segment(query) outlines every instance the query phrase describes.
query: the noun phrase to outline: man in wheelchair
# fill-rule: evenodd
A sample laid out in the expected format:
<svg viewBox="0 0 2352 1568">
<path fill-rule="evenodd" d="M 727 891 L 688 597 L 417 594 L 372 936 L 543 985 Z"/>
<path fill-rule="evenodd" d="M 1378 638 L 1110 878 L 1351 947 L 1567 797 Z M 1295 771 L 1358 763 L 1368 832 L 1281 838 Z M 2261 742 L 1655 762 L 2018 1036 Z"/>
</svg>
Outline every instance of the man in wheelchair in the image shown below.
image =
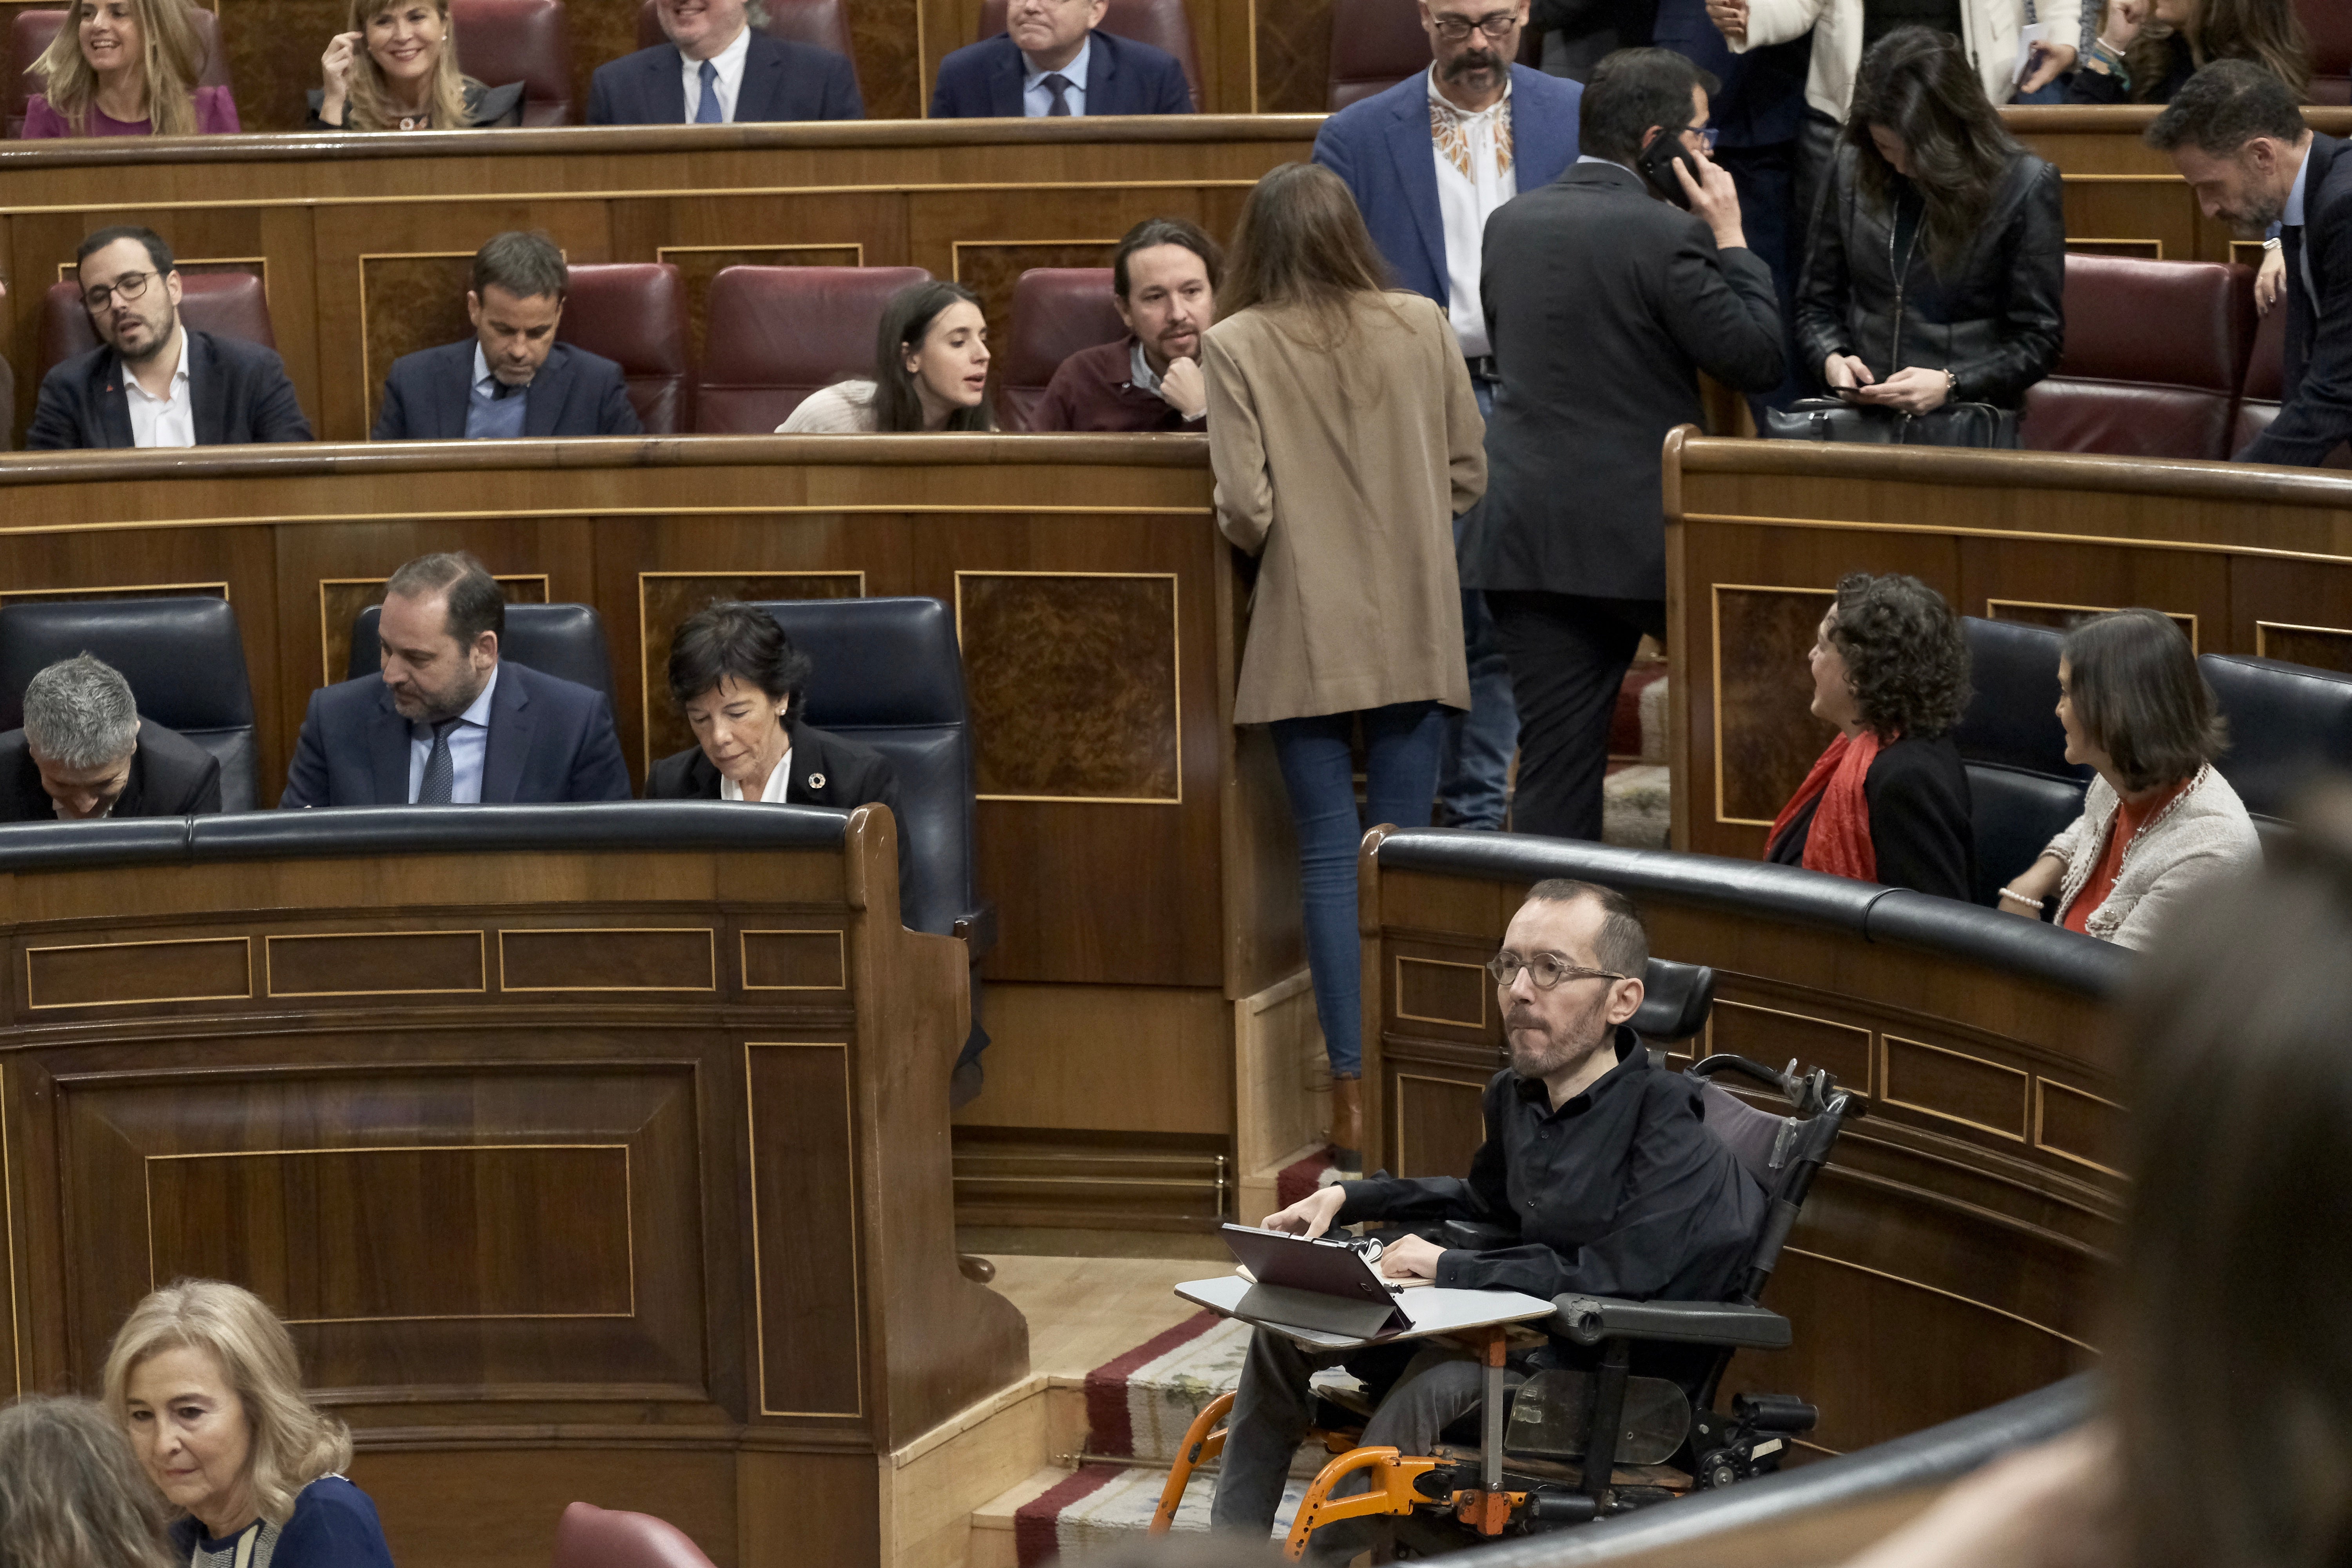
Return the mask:
<svg viewBox="0 0 2352 1568">
<path fill-rule="evenodd" d="M 1508 1040 L 1509 1064 L 1484 1091 L 1485 1138 L 1466 1178 L 1370 1179 L 1328 1186 L 1264 1222 L 1313 1237 L 1338 1225 L 1376 1220 L 1428 1227 L 1464 1220 L 1486 1228 L 1482 1247 L 1447 1247 L 1411 1233 L 1389 1240 L 1375 1265 L 1384 1276 L 1459 1288 L 1512 1289 L 1539 1298 L 1582 1297 L 1723 1302 L 1740 1288 L 1770 1206 L 1766 1189 L 1703 1119 L 1701 1081 L 1655 1066 L 1628 1022 L 1643 1005 L 1649 940 L 1637 910 L 1621 893 L 1592 884 L 1557 879 L 1538 883 L 1507 928 L 1505 949 L 1490 962 Z M 1265 1327 L 1256 1329 L 1227 1421 L 1211 1524 L 1265 1539 L 1272 1529 L 1293 1455 L 1315 1421 L 1314 1372 L 1342 1363 L 1380 1399 L 1360 1444 L 1429 1456 L 1446 1427 L 1479 1407 L 1484 1371 L 1477 1362 L 1420 1342 L 1317 1353 Z M 1691 1387 L 1711 1381 L 1716 1348 L 1667 1342 L 1633 1349 L 1631 1368 Z M 1342 1562 L 1369 1543 L 1369 1521 L 1341 1520 L 1321 1526 L 1311 1540 L 1310 1559 Z M 1600 1351 L 1559 1339 L 1511 1364 L 1517 1377 L 1541 1368 L 1596 1369 Z"/>
</svg>

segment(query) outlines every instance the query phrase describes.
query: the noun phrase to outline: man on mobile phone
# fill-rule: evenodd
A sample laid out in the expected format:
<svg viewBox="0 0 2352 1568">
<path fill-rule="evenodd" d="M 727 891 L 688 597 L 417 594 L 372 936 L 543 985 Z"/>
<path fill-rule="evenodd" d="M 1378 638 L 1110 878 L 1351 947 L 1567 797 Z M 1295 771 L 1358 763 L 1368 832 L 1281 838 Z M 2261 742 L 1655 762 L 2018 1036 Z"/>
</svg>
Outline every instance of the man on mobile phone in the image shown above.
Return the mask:
<svg viewBox="0 0 2352 1568">
<path fill-rule="evenodd" d="M 1698 372 L 1742 391 L 1769 391 L 1784 374 L 1782 324 L 1769 268 L 1747 247 L 1737 192 L 1728 174 L 1706 156 L 1711 78 L 1669 49 L 1619 50 L 1597 66 L 1580 105 L 1580 158 L 1555 182 L 1518 196 L 1490 218 L 1484 238 L 1481 298 L 1500 377 L 1488 437 L 1490 488 L 1463 552 L 1465 586 L 1483 589 L 1502 637 L 1521 721 L 1516 830 L 1599 840 L 1611 711 L 1641 637 L 1665 632 L 1661 443 L 1676 425 L 1703 422 Z"/>
</svg>

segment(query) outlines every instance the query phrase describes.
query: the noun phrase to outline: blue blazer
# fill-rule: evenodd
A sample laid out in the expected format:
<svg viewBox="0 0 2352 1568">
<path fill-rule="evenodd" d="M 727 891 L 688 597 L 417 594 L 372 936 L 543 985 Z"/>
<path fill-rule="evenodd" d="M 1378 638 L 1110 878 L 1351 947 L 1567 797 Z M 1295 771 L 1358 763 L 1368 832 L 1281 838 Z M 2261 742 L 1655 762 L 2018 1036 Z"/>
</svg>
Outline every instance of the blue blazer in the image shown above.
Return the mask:
<svg viewBox="0 0 2352 1568">
<path fill-rule="evenodd" d="M 863 106 L 851 61 L 829 49 L 777 39 L 755 28 L 752 32 L 733 121 L 740 122 L 863 119 Z M 600 66 L 593 72 L 587 124 L 685 124 L 687 118 L 682 55 L 674 45 L 666 42 Z"/>
<path fill-rule="evenodd" d="M 1794 141 L 1802 120 L 1812 43 L 1811 31 L 1789 42 L 1735 54 L 1706 13 L 1705 0 L 1659 0 L 1654 28 L 1655 46 L 1675 51 L 1717 78 L 1719 88 L 1710 98 L 1711 124 L 1719 132 L 1719 145 L 1731 148 L 1762 147 Z"/>
<path fill-rule="evenodd" d="M 1317 137 L 1311 158 L 1336 173 L 1352 191 L 1373 240 L 1402 286 L 1448 306 L 1450 291 L 1427 104 L 1427 73 L 1423 71 L 1327 119 Z M 1579 83 L 1515 63 L 1512 69 L 1512 125 L 1517 190 L 1522 195 L 1551 184 L 1578 157 L 1578 118 L 1582 89 Z"/>
<path fill-rule="evenodd" d="M 1137 41 L 1095 29 L 1087 70 L 1085 110 L 1087 116 L 1192 113 L 1192 93 L 1181 66 L 1172 55 Z M 1022 84 L 1027 69 L 1022 52 L 1007 32 L 955 50 L 941 61 L 930 110 L 930 118 L 1021 117 L 1024 112 Z"/>
<path fill-rule="evenodd" d="M 198 447 L 312 440 L 313 437 L 278 354 L 263 345 L 186 327 L 194 437 Z M 26 443 L 27 449 L 130 448 L 135 445 L 122 370 L 113 349 L 102 346 L 58 363 L 44 379 Z"/>
<path fill-rule="evenodd" d="M 559 341 L 532 382 L 525 403 L 525 437 L 640 435 L 644 429 L 627 395 L 623 367 L 611 361 Z M 371 440 L 462 439 L 466 433 L 476 339 L 415 353 L 394 361 L 385 383 L 382 409 Z"/>
<path fill-rule="evenodd" d="M 601 692 L 502 658 L 492 700 L 481 795 L 482 804 L 531 804 L 630 799 L 633 793 L 609 709 Z M 394 709 L 388 686 L 372 675 L 314 690 L 300 731 L 280 807 L 407 805 L 410 760 L 410 724 Z"/>
</svg>

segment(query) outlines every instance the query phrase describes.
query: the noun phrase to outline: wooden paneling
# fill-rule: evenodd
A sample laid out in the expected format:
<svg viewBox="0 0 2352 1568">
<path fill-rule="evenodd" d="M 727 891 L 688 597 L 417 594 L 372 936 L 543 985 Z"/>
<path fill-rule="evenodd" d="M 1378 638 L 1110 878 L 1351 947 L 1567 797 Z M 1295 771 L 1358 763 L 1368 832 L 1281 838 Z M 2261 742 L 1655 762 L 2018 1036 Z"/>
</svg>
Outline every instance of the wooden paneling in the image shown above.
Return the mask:
<svg viewBox="0 0 2352 1568">
<path fill-rule="evenodd" d="M 986 1058 L 989 1090 L 954 1116 L 957 1125 L 1077 1129 L 1125 1126 L 1142 1132 L 1218 1133 L 1229 1131 L 1233 1089 L 1230 1011 L 1214 989 L 1175 990 L 1132 986 L 1046 986 L 1006 984 L 986 988 L 984 1022 L 993 1038 Z"/>
<path fill-rule="evenodd" d="M 265 939 L 266 990 L 273 997 L 375 996 L 481 993 L 487 989 L 486 937 L 479 930 L 436 931 L 364 931 L 270 936 Z"/>
<path fill-rule="evenodd" d="M 859 1373 L 854 1133 L 849 1047 L 843 1044 L 753 1042 L 746 1047 L 753 1244 L 757 1286 L 754 1338 L 761 1415 L 794 1417 L 856 1416 L 864 1412 Z M 848 1343 L 840 1342 L 845 1325 L 851 1330 Z"/>
<path fill-rule="evenodd" d="M 719 984 L 715 931 L 698 927 L 509 930 L 499 932 L 499 959 L 501 989 L 511 992 L 576 992 L 632 993 L 713 991 Z"/>
<path fill-rule="evenodd" d="M 252 994 L 251 946 L 244 938 L 206 938 L 27 946 L 22 1005 L 28 1012 L 157 1003 L 242 999 Z"/>
</svg>

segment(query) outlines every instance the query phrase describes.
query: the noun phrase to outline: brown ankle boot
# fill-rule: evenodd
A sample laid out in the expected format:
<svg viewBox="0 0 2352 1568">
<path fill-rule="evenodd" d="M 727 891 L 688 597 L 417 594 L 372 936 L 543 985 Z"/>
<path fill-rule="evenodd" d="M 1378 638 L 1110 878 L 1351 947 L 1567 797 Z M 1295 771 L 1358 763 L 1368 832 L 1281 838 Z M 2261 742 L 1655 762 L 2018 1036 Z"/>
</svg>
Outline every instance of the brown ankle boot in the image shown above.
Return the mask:
<svg viewBox="0 0 2352 1568">
<path fill-rule="evenodd" d="M 1333 1077 L 1332 1089 L 1330 1144 L 1335 1163 L 1340 1169 L 1354 1171 L 1362 1170 L 1363 1113 L 1360 1077 Z"/>
</svg>

